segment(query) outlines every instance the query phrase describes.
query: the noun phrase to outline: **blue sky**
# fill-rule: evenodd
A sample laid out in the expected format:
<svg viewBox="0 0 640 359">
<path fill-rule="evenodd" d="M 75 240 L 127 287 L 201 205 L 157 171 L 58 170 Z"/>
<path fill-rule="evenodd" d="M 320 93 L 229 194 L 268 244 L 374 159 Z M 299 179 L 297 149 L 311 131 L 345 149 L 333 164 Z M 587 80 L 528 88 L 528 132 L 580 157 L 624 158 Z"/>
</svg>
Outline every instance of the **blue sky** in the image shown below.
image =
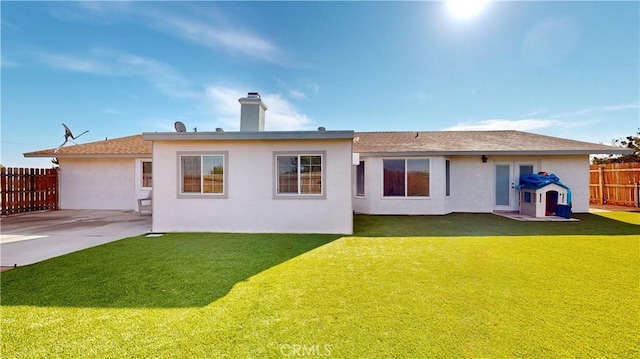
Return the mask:
<svg viewBox="0 0 640 359">
<path fill-rule="evenodd" d="M 607 144 L 613 139 L 634 134 L 640 125 L 640 2 L 491 2 L 475 16 L 464 19 L 454 16 L 445 2 L 86 2 L 5 2 L 1 2 L 1 116 L 2 164 L 6 166 L 51 166 L 49 159 L 24 159 L 21 153 L 59 146 L 64 139 L 62 121 L 77 133 L 90 130 L 76 142 L 82 143 L 152 131 L 173 131 L 173 123 L 178 120 L 200 131 L 213 131 L 217 126 L 229 131 L 239 130 L 239 97 L 258 90 L 269 109 L 266 114 L 266 130 L 311 130 L 321 126 L 331 130 L 351 129 L 358 131 L 511 129 Z"/>
</svg>

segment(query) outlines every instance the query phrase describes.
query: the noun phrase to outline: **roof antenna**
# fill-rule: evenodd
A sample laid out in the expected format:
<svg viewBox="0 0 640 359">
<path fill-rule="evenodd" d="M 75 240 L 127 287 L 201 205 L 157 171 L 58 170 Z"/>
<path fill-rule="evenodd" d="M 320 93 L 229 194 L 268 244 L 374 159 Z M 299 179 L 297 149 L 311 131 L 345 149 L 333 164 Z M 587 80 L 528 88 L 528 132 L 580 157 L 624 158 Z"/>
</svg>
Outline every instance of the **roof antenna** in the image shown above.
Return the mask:
<svg viewBox="0 0 640 359">
<path fill-rule="evenodd" d="M 176 121 L 174 124 L 174 129 L 175 127 L 176 132 L 186 132 L 186 128 L 185 124 L 180 121 Z"/>
<path fill-rule="evenodd" d="M 64 138 L 65 136 L 65 141 L 53 151 L 55 153 L 66 144 L 69 140 L 69 138 L 75 140 L 90 131 L 88 130 L 87 130 L 83 132 L 79 135 L 78 136 L 74 136 L 68 126 L 63 123 L 62 124 L 63 128 L 64 126 L 65 131 Z M 74 143 L 76 142 L 70 141 Z"/>
</svg>

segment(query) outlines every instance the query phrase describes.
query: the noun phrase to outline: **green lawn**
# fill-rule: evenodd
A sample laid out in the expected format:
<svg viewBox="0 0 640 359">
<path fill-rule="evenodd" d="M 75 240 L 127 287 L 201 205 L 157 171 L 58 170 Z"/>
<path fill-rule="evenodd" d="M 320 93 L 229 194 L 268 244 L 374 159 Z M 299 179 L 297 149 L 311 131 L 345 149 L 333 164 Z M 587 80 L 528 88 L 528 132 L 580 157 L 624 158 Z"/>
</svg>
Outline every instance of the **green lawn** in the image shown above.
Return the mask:
<svg viewBox="0 0 640 359">
<path fill-rule="evenodd" d="M 2 358 L 73 357 L 297 357 L 319 355 L 344 358 L 397 357 L 638 357 L 640 353 L 640 227 L 637 215 L 609 213 L 608 217 L 582 214 L 578 223 L 536 223 L 518 222 L 492 215 L 467 214 L 421 217 L 355 217 L 355 236 L 348 237 L 321 235 L 172 234 L 157 238 L 131 238 L 1 273 Z"/>
</svg>

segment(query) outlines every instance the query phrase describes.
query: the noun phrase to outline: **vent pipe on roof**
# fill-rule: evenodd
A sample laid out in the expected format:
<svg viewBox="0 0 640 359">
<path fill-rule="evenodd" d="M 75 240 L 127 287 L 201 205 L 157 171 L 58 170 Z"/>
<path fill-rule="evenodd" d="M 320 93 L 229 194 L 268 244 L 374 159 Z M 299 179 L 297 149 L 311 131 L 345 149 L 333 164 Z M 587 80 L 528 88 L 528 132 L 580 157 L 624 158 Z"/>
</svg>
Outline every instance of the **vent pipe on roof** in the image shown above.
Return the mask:
<svg viewBox="0 0 640 359">
<path fill-rule="evenodd" d="M 262 101 L 258 92 L 249 92 L 247 96 L 238 100 L 241 105 L 241 117 L 240 132 L 259 132 L 264 131 L 264 127 L 265 111 L 267 110 L 267 106 Z"/>
</svg>

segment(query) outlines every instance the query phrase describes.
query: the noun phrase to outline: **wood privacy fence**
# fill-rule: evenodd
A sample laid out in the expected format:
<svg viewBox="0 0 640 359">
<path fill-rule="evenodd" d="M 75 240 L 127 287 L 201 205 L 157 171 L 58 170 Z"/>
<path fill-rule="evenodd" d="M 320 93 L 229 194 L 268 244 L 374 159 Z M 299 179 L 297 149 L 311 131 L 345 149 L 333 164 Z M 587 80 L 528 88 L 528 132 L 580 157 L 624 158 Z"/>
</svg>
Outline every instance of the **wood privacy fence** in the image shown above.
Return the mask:
<svg viewBox="0 0 640 359">
<path fill-rule="evenodd" d="M 8 215 L 33 211 L 48 210 L 58 210 L 58 173 L 57 169 L 17 168 L 10 168 L 2 167 L 0 170 L 0 199 L 1 215 Z"/>
<path fill-rule="evenodd" d="M 621 163 L 594 165 L 590 165 L 590 203 L 595 204 L 605 204 L 634 207 L 640 207 L 640 163 L 635 162 L 631 163 Z"/>
</svg>

